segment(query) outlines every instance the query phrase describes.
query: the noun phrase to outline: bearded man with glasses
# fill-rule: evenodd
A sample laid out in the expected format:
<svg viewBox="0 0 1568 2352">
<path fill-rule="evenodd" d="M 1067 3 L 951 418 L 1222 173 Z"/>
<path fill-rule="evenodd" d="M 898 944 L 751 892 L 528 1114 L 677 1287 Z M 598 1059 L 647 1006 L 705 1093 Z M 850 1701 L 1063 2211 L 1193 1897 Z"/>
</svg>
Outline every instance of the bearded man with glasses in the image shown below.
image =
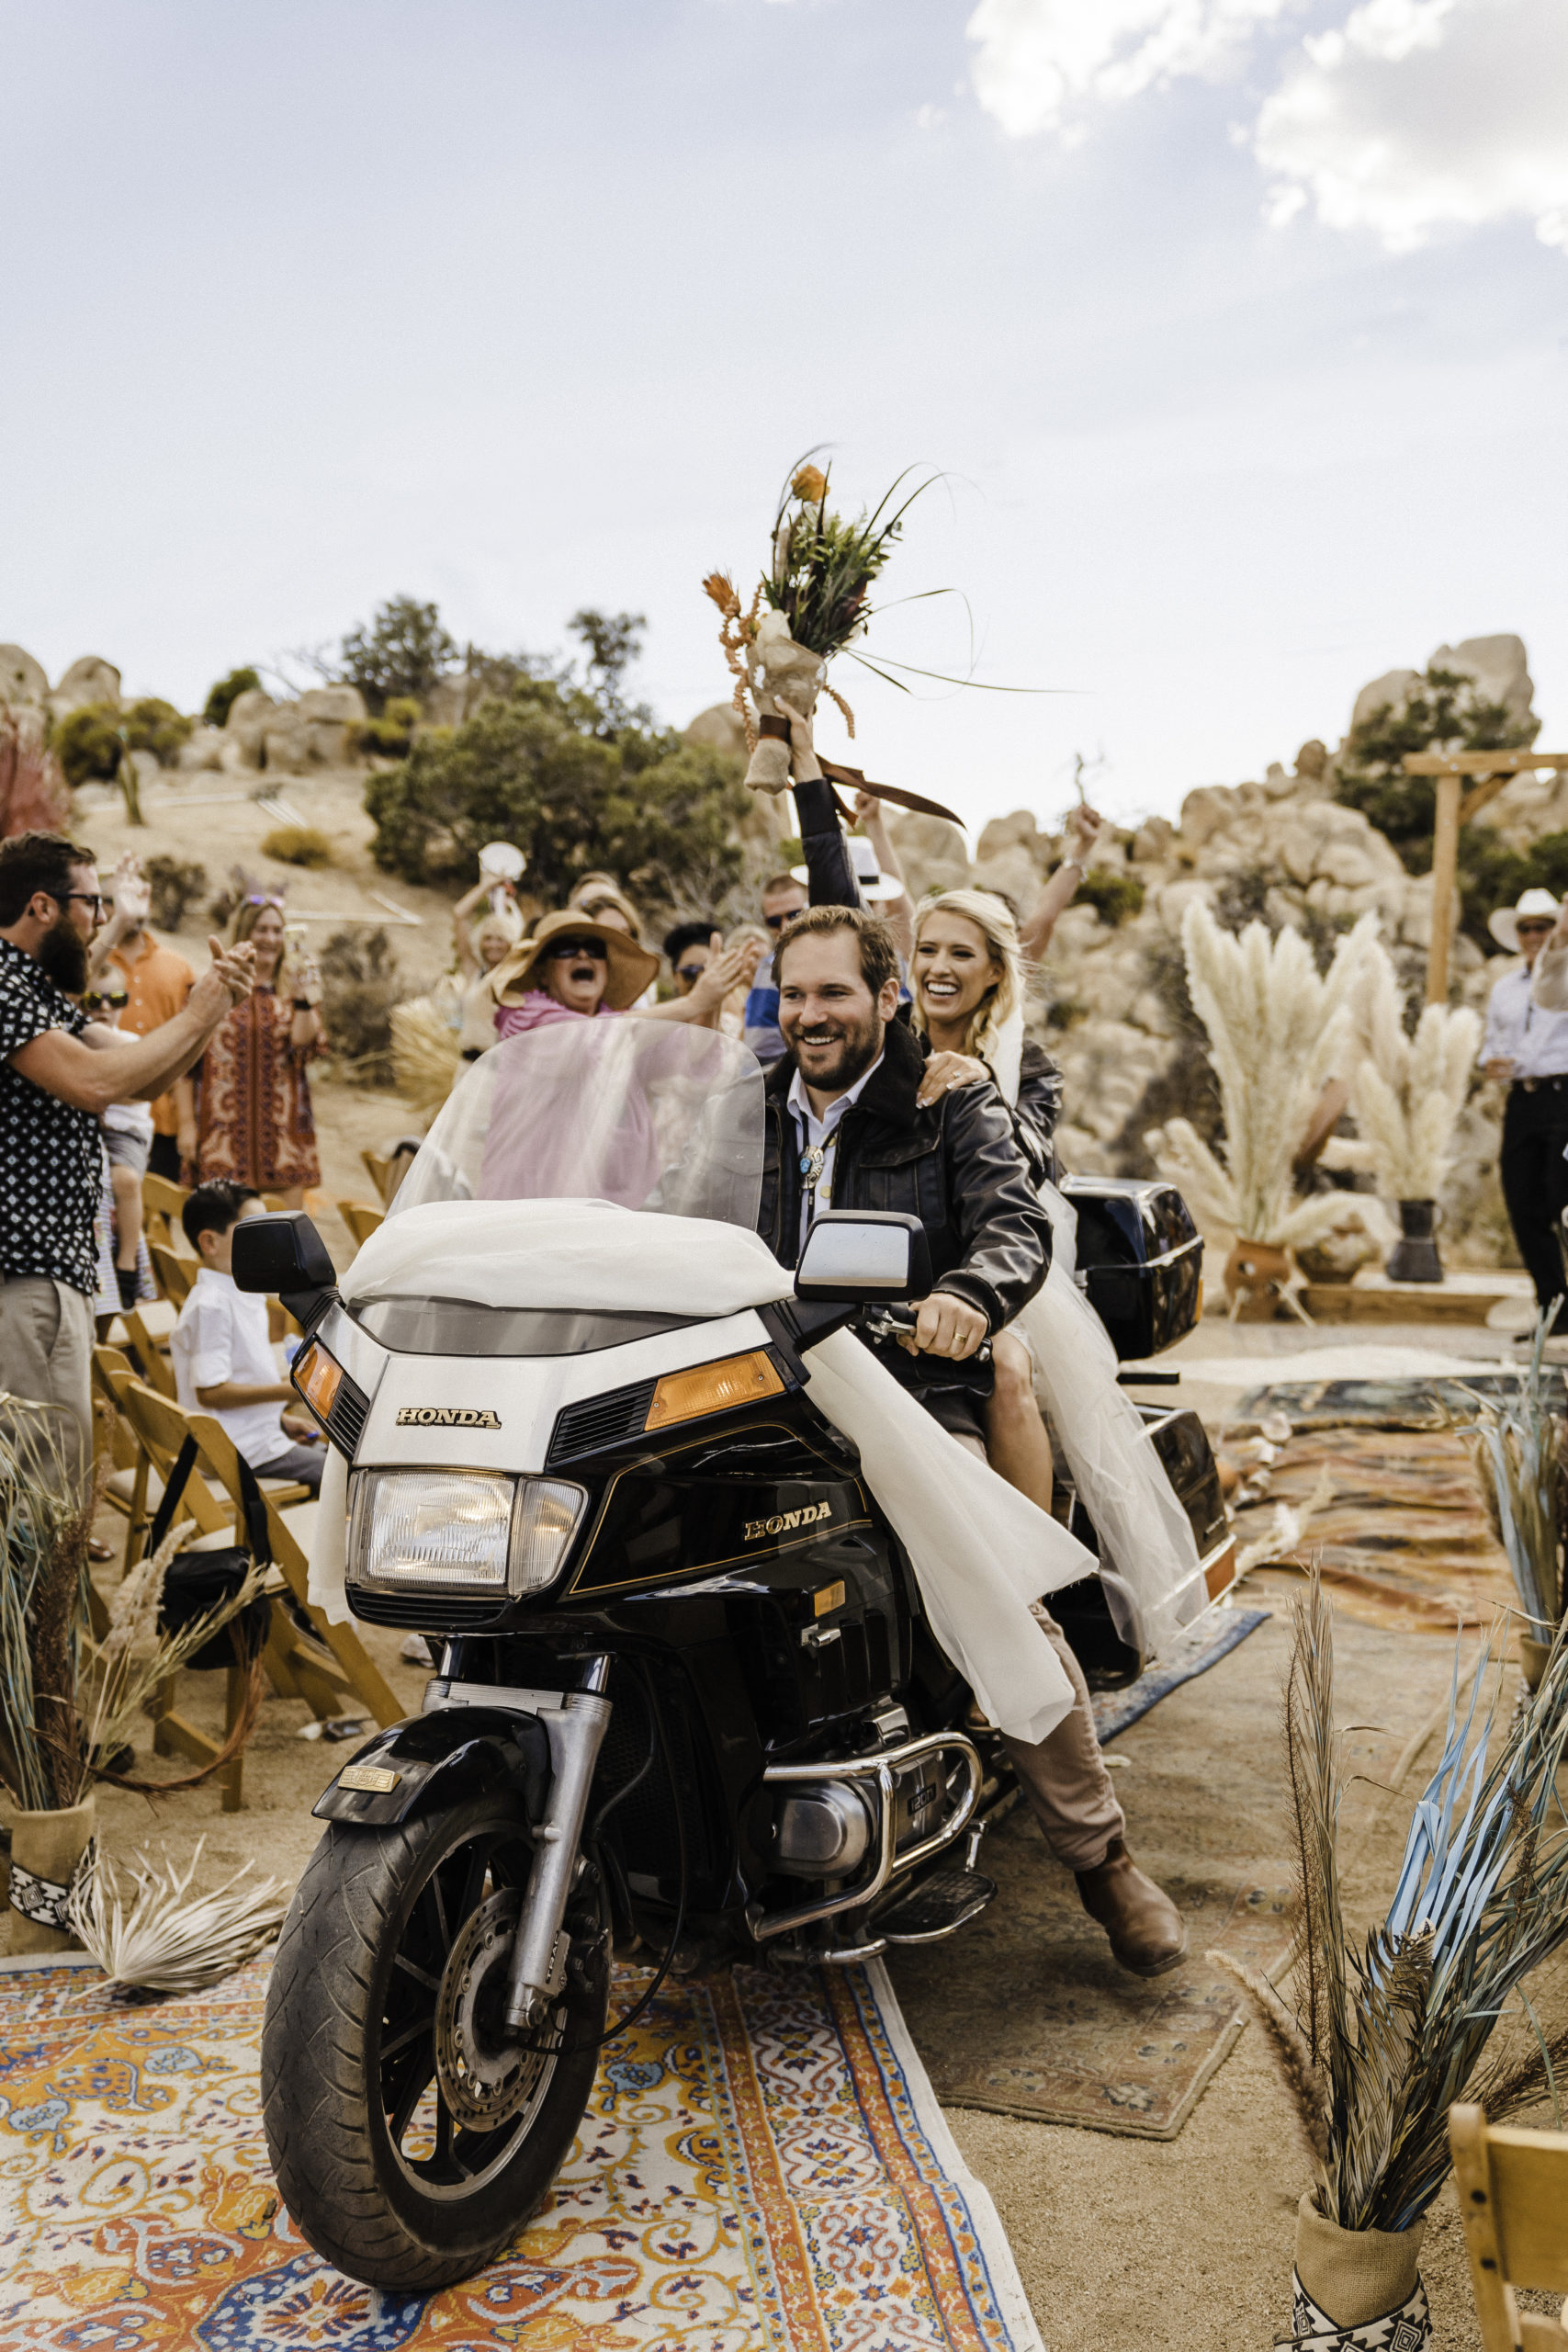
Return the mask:
<svg viewBox="0 0 1568 2352">
<path fill-rule="evenodd" d="M 106 918 L 93 853 L 62 836 L 32 831 L 0 842 L 0 1392 L 60 1407 L 69 1418 L 59 1433 L 71 1466 L 79 1471 L 90 1448 L 91 1301 L 97 1283 L 94 1227 L 102 1185 L 101 1114 L 114 1103 L 155 1100 L 199 1058 L 214 1031 L 252 988 L 253 954 L 209 940 L 214 960 L 178 1013 L 138 1040 L 89 1018 L 73 1001 L 87 989 L 90 944 Z"/>
</svg>

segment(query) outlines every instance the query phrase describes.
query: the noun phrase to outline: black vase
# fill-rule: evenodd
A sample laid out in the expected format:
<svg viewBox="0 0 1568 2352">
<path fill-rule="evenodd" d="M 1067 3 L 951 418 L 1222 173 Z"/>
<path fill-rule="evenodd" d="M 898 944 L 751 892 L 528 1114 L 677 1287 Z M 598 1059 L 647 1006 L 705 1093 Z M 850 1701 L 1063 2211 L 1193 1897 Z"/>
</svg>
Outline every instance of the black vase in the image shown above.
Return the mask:
<svg viewBox="0 0 1568 2352">
<path fill-rule="evenodd" d="M 1384 1270 L 1391 1281 L 1442 1283 L 1444 1274 L 1434 1230 L 1438 1211 L 1435 1200 L 1400 1200 L 1398 1206 L 1402 1234 Z"/>
</svg>

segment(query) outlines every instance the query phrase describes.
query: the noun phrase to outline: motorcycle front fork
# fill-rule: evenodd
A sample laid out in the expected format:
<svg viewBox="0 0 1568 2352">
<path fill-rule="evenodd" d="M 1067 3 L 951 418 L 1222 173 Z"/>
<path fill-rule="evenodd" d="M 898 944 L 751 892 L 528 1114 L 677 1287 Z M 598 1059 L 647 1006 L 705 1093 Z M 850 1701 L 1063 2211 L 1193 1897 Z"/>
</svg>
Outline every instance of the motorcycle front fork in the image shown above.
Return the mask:
<svg viewBox="0 0 1568 2352">
<path fill-rule="evenodd" d="M 552 1770 L 550 1787 L 542 1817 L 533 1829 L 534 1855 L 511 1964 L 505 2020 L 513 2030 L 525 2030 L 536 2022 L 565 1973 L 561 1943 L 564 1917 L 579 1853 L 596 1761 L 612 1714 L 612 1702 L 604 1695 L 610 1670 L 609 1657 L 598 1654 L 587 1662 L 581 1689 L 565 1696 L 560 1705 L 536 1711 L 548 1737 Z"/>
</svg>

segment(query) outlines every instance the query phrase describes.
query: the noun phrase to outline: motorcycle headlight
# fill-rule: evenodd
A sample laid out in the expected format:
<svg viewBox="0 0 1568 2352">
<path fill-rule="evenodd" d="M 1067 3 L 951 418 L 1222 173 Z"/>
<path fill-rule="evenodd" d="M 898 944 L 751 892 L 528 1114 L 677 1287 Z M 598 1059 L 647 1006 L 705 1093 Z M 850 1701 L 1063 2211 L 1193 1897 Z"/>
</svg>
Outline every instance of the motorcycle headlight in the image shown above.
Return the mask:
<svg viewBox="0 0 1568 2352">
<path fill-rule="evenodd" d="M 349 1551 L 349 1581 L 387 1591 L 490 1593 L 514 1598 L 545 1588 L 557 1574 L 587 1498 L 583 1489 L 567 1482 L 485 1472 L 365 1471 L 356 1483 Z"/>
</svg>

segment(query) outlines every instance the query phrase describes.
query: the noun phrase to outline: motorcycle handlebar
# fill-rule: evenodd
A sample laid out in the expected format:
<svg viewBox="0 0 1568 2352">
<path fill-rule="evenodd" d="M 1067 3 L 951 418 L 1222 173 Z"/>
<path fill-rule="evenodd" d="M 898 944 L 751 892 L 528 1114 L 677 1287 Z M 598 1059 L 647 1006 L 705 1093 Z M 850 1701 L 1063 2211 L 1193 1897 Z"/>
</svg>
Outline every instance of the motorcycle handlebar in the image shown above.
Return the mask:
<svg viewBox="0 0 1568 2352">
<path fill-rule="evenodd" d="M 873 1339 L 898 1339 L 914 1331 L 919 1318 L 914 1309 L 901 1305 L 885 1304 L 863 1311 L 860 1320 L 863 1330 Z M 988 1363 L 993 1356 L 989 1340 L 983 1341 L 967 1361 Z"/>
</svg>

